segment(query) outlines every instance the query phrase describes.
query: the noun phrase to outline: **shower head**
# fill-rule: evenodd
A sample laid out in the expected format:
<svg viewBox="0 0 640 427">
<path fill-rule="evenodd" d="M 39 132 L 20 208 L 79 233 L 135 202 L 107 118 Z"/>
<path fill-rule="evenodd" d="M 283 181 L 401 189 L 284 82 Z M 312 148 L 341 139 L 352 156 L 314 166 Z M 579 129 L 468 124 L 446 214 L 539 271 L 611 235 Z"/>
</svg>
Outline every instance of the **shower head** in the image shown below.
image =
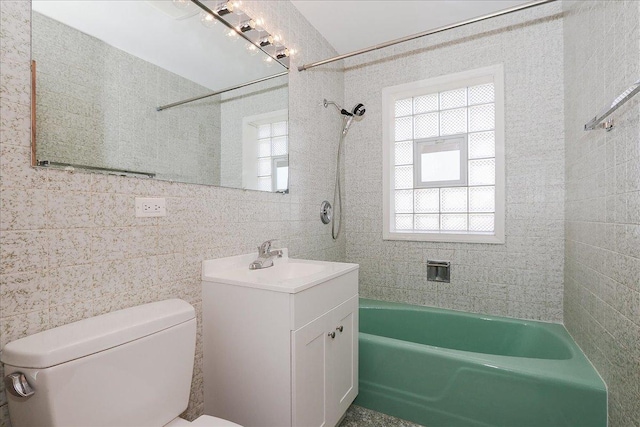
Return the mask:
<svg viewBox="0 0 640 427">
<path fill-rule="evenodd" d="M 330 105 L 332 105 L 343 115 L 349 117 L 357 116 L 358 117 L 363 116 L 366 110 L 363 104 L 359 103 L 355 105 L 351 111 L 347 111 L 335 102 L 324 99 L 323 102 L 324 107 L 326 108 Z"/>
<path fill-rule="evenodd" d="M 358 103 L 352 110 L 351 115 L 360 117 L 363 116 L 366 110 L 364 107 L 364 105 L 360 103 Z"/>
<path fill-rule="evenodd" d="M 348 117 L 345 117 L 344 120 L 343 134 L 345 137 L 349 129 L 354 120 L 358 121 L 362 119 L 362 117 L 365 113 L 366 109 L 365 109 L 363 104 L 359 103 L 354 106 L 354 107 L 350 113 L 348 113 Z"/>
<path fill-rule="evenodd" d="M 358 120 L 363 116 L 366 110 L 363 104 L 359 103 L 355 105 L 351 111 L 346 110 L 336 103 L 332 101 L 327 101 L 325 98 L 323 101 L 323 106 L 327 109 L 329 105 L 333 105 L 343 116 L 343 128 L 342 133 L 343 137 L 346 135 L 354 119 L 354 118 Z"/>
</svg>

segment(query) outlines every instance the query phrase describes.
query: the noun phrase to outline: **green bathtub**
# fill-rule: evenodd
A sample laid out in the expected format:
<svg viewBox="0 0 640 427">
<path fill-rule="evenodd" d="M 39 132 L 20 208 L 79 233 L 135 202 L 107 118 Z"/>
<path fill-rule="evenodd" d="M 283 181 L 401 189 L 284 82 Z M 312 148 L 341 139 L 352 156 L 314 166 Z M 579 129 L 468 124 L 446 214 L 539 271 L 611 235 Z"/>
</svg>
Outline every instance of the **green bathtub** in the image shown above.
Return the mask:
<svg viewBox="0 0 640 427">
<path fill-rule="evenodd" d="M 418 306 L 360 299 L 359 368 L 359 394 L 354 404 L 430 427 L 605 427 L 607 423 L 607 395 L 604 383 L 562 325 L 489 316 Z"/>
</svg>

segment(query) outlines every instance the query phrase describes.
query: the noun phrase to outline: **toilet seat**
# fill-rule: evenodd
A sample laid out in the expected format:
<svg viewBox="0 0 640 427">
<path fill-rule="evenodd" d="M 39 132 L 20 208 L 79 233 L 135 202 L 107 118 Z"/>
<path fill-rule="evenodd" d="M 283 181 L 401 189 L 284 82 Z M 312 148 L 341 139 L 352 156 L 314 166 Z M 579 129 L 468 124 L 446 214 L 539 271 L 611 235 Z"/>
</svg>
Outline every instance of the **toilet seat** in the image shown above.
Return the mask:
<svg viewBox="0 0 640 427">
<path fill-rule="evenodd" d="M 207 415 L 202 415 L 195 420 L 190 422 L 181 418 L 177 418 L 168 424 L 163 427 L 242 427 L 240 425 L 227 420 Z"/>
<path fill-rule="evenodd" d="M 242 427 L 240 425 L 227 420 L 207 415 L 202 415 L 192 422 L 190 424 L 191 427 Z"/>
</svg>

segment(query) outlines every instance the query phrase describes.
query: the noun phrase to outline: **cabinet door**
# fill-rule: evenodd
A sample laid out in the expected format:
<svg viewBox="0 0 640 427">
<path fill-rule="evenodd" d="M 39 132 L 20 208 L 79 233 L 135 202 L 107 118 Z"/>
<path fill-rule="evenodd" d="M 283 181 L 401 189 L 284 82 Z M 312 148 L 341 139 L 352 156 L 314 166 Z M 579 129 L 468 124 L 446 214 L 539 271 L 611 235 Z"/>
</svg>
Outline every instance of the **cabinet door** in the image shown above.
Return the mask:
<svg viewBox="0 0 640 427">
<path fill-rule="evenodd" d="M 330 312 L 292 333 L 292 350 L 293 386 L 292 394 L 293 406 L 292 422 L 293 426 L 305 427 L 328 426 L 327 419 L 327 403 L 326 399 L 329 385 L 327 379 L 328 359 L 328 340 L 332 339 L 328 335 L 331 322 Z"/>
<path fill-rule="evenodd" d="M 330 409 L 330 425 L 335 425 L 346 411 L 357 395 L 358 389 L 358 297 L 356 296 L 331 311 L 332 330 L 336 332 L 335 338 L 330 340 L 330 371 L 328 376 L 331 389 L 328 399 L 328 405 Z"/>
</svg>

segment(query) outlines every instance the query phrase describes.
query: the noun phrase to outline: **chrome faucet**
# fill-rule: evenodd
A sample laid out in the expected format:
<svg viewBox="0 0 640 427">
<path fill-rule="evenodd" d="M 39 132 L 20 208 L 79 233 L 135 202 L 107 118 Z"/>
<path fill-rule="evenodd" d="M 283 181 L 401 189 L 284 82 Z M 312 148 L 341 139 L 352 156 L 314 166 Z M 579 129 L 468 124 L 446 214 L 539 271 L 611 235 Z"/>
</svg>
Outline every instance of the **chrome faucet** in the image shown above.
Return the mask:
<svg viewBox="0 0 640 427">
<path fill-rule="evenodd" d="M 258 258 L 249 265 L 249 269 L 253 270 L 265 268 L 272 267 L 274 258 L 281 258 L 283 255 L 283 251 L 280 249 L 271 250 L 271 245 L 273 241 L 278 239 L 273 239 L 263 242 L 258 248 Z"/>
</svg>

